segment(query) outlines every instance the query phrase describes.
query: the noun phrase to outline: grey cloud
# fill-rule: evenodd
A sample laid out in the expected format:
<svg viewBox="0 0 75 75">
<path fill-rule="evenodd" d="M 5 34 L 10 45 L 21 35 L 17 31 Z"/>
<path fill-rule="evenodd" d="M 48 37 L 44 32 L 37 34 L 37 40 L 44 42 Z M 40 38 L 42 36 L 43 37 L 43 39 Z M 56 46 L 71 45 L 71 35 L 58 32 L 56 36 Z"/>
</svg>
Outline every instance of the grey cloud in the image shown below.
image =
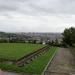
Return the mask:
<svg viewBox="0 0 75 75">
<path fill-rule="evenodd" d="M 10 0 L 11 1 L 7 0 L 0 0 L 0 12 L 11 11 L 16 10 L 18 8 L 16 4 L 16 2 L 13 2 Z"/>
<path fill-rule="evenodd" d="M 3 11 L 14 11 L 19 13 L 30 14 L 28 15 L 33 15 L 34 12 L 34 15 L 45 13 L 46 14 L 67 14 L 65 13 L 70 14 L 75 14 L 75 9 L 74 11 L 75 5 L 75 0 L 0 0 L 0 12 Z"/>
</svg>

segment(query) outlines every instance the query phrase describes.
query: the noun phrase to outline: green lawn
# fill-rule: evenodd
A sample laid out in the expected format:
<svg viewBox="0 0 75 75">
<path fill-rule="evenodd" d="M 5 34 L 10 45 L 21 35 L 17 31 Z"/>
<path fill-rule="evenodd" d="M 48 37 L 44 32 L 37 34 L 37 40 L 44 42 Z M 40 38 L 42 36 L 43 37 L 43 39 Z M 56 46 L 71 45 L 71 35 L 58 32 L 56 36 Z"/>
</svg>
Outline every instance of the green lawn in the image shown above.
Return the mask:
<svg viewBox="0 0 75 75">
<path fill-rule="evenodd" d="M 21 43 L 0 43 L 0 58 L 4 59 L 15 60 L 16 60 L 22 57 L 23 56 L 28 54 L 36 50 L 45 46 L 46 45 L 39 44 L 35 44 Z"/>
<path fill-rule="evenodd" d="M 33 61 L 29 64 L 22 67 L 19 67 L 15 65 L 4 64 L 0 64 L 0 68 L 7 70 L 19 72 L 31 73 L 40 75 L 43 71 L 49 61 L 50 60 L 57 49 L 56 47 L 51 47 L 48 51 Z"/>
</svg>

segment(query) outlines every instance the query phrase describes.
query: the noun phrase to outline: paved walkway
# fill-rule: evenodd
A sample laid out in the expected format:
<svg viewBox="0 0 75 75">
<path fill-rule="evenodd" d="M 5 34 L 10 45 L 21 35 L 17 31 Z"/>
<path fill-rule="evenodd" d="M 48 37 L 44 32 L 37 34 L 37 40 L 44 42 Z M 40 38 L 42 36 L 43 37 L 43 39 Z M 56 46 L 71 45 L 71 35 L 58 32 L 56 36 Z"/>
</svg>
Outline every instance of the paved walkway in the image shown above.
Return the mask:
<svg viewBox="0 0 75 75">
<path fill-rule="evenodd" d="M 33 75 L 31 74 L 26 74 L 28 73 L 22 74 L 18 73 L 8 72 L 2 71 L 0 68 L 0 75 Z"/>
<path fill-rule="evenodd" d="M 57 53 L 52 62 L 48 67 L 44 75 L 75 75 L 75 58 L 72 54 L 70 49 L 66 48 L 60 48 Z"/>
</svg>

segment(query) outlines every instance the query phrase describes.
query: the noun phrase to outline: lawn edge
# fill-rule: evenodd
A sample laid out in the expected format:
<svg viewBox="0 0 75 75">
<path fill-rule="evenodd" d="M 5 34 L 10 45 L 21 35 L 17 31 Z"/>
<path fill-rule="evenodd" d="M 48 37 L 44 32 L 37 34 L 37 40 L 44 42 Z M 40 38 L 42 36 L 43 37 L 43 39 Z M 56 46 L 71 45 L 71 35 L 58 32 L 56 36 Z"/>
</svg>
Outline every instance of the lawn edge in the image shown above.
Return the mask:
<svg viewBox="0 0 75 75">
<path fill-rule="evenodd" d="M 49 63 L 50 65 L 57 52 L 58 49 L 58 47 L 52 56 L 50 60 L 47 64 L 42 73 L 40 74 L 43 75 L 44 75 L 45 72 L 49 65 Z"/>
</svg>

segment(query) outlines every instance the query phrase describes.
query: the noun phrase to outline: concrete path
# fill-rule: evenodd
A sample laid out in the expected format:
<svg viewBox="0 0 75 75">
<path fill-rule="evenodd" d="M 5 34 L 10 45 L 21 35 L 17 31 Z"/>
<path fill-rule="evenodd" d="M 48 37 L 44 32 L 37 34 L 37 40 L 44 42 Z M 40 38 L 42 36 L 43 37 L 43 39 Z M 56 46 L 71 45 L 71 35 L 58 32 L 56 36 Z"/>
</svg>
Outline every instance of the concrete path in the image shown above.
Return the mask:
<svg viewBox="0 0 75 75">
<path fill-rule="evenodd" d="M 16 73 L 3 71 L 0 69 L 0 75 L 31 75 L 33 74 L 24 73 L 26 74 Z"/>
<path fill-rule="evenodd" d="M 60 48 L 58 51 L 51 64 L 50 63 L 47 69 L 44 74 L 45 75 L 75 75 L 75 58 L 72 54 L 70 49 L 66 48 Z"/>
</svg>

